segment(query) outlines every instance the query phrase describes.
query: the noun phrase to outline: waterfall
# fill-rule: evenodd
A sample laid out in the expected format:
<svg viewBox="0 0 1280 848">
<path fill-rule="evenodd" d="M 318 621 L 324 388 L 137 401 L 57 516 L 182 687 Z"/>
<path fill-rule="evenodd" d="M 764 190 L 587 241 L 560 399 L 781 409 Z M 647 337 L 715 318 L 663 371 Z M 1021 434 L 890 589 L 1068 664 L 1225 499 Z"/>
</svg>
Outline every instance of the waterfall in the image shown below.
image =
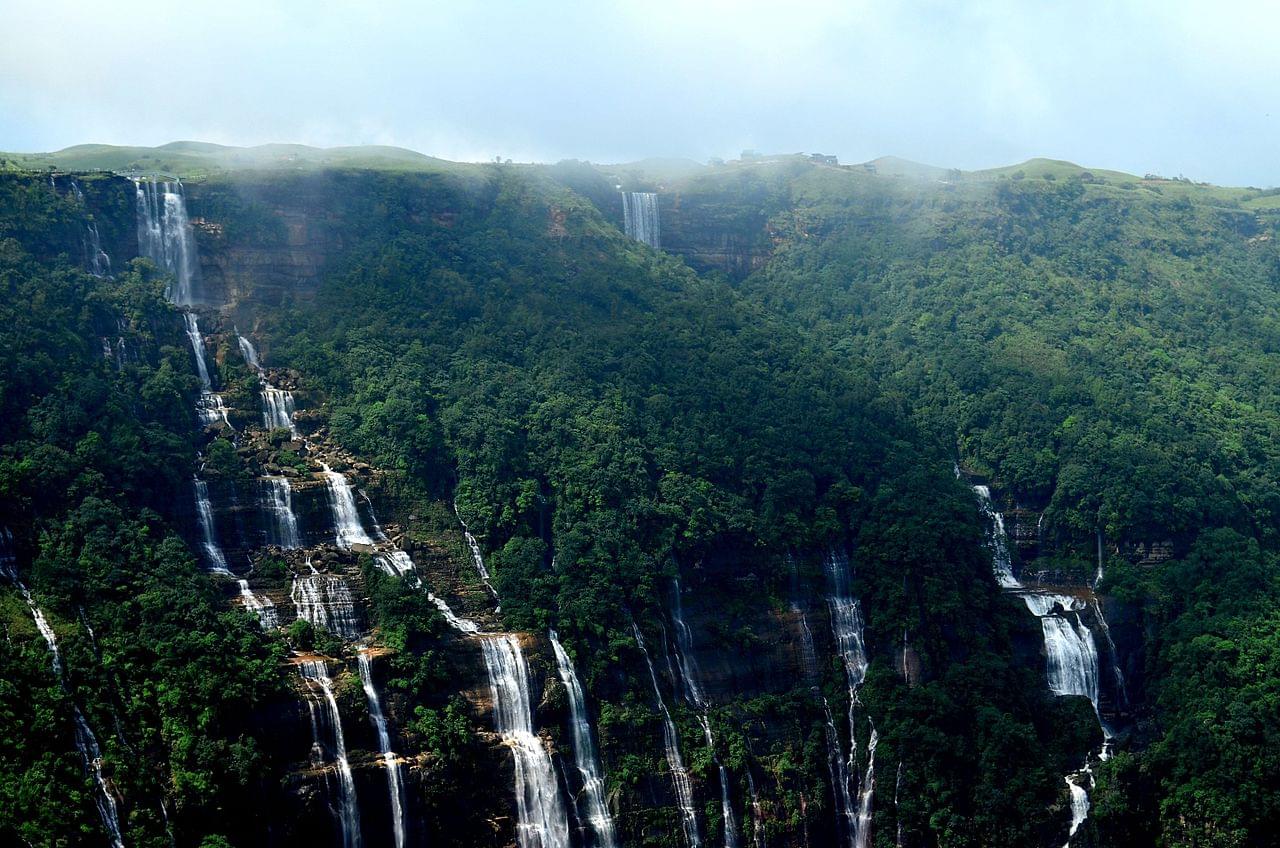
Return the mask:
<svg viewBox="0 0 1280 848">
<path fill-rule="evenodd" d="M 236 334 L 238 347 L 245 362 L 253 371 L 261 371 L 261 365 L 255 348 L 249 339 L 239 334 L 237 329 Z"/>
<path fill-rule="evenodd" d="M 198 277 L 198 262 L 193 232 L 187 216 L 181 183 L 158 182 L 140 179 L 135 181 L 136 188 L 139 253 L 153 261 L 160 269 L 173 275 L 176 281 L 168 293 L 170 300 L 179 305 L 189 306 L 196 302 L 194 287 Z"/>
<path fill-rule="evenodd" d="M 86 227 L 85 251 L 89 273 L 98 278 L 111 277 L 111 261 L 109 255 L 102 249 L 99 232 L 96 223 L 89 223 Z"/>
<path fill-rule="evenodd" d="M 579 813 L 589 824 L 596 837 L 595 848 L 617 848 L 618 843 L 614 823 L 605 800 L 605 784 L 592 735 L 590 720 L 586 709 L 585 694 L 571 661 L 560 642 L 555 630 L 550 630 L 549 636 L 556 659 L 560 678 L 569 696 L 575 759 L 575 763 L 582 781 L 583 810 Z"/>
<path fill-rule="evenodd" d="M 660 248 L 659 213 L 656 194 L 651 192 L 623 192 L 624 220 L 624 229 L 627 236 L 655 248 Z"/>
<path fill-rule="evenodd" d="M 981 511 L 989 523 L 988 544 L 993 556 L 993 569 L 1000 586 L 1007 589 L 1021 588 L 1021 584 L 1012 573 L 1011 559 L 1004 522 L 1003 515 L 996 509 L 988 486 L 976 485 L 972 487 L 978 498 Z"/>
<path fill-rule="evenodd" d="M 389 576 L 405 578 L 414 586 L 420 585 L 421 581 L 417 577 L 414 563 L 407 553 L 397 550 L 375 554 L 374 562 L 377 567 Z"/>
<path fill-rule="evenodd" d="M 468 526 L 461 516 L 456 501 L 453 505 L 456 516 L 463 529 L 464 538 L 472 556 L 473 563 L 482 582 L 495 601 L 499 602 L 497 593 L 491 583 L 491 578 L 486 566 L 477 540 L 469 530 Z"/>
<path fill-rule="evenodd" d="M 1099 602 L 1095 596 L 1092 603 L 1097 620 L 1110 654 L 1113 675 L 1119 696 L 1123 705 L 1128 706 L 1128 698 L 1126 684 L 1123 672 L 1120 666 L 1120 659 L 1107 622 L 1104 616 Z"/>
<path fill-rule="evenodd" d="M 428 597 L 429 601 L 435 605 L 450 626 L 464 634 L 471 635 L 479 633 L 479 626 L 473 621 L 461 618 L 455 614 L 444 600 L 429 592 Z"/>
<path fill-rule="evenodd" d="M 751 769 L 747 768 L 746 775 L 752 810 L 752 843 L 755 848 L 765 848 L 766 844 L 763 809 Z"/>
<path fill-rule="evenodd" d="M 357 639 L 363 634 L 354 598 L 344 578 L 325 574 L 294 576 L 291 592 L 291 598 L 295 606 L 297 617 L 345 639 Z"/>
<path fill-rule="evenodd" d="M 847 767 L 836 771 L 846 782 L 846 789 L 836 791 L 838 804 L 845 816 L 851 845 L 855 848 L 863 848 L 869 837 L 869 831 L 864 828 L 862 809 L 865 804 L 868 811 L 866 824 L 869 824 L 869 812 L 874 784 L 874 747 L 878 738 L 873 725 L 868 743 L 868 768 L 858 793 L 859 805 L 856 814 L 850 802 L 854 794 L 849 783 L 855 771 L 857 740 L 854 715 L 859 704 L 858 691 L 864 682 L 868 664 L 865 650 L 863 617 L 859 600 L 852 596 L 850 567 L 847 555 L 833 548 L 824 560 L 830 589 L 828 600 L 833 636 L 844 667 L 850 700 L 848 717 L 850 738 L 850 751 Z M 829 732 L 834 733 L 834 722 Z"/>
<path fill-rule="evenodd" d="M 268 476 L 263 479 L 264 507 L 271 520 L 268 525 L 268 542 L 285 549 L 296 549 L 301 547 L 300 535 L 296 518 L 292 508 L 292 493 L 291 486 L 287 478 L 282 476 Z"/>
<path fill-rule="evenodd" d="M 343 848 L 359 848 L 361 841 L 359 811 L 353 776 L 348 761 L 340 714 L 326 665 L 323 660 L 305 660 L 298 664 L 300 674 L 312 692 L 318 687 L 324 710 L 312 699 L 307 699 L 313 735 L 313 755 L 316 765 L 324 765 L 326 747 L 330 748 L 337 770 L 339 785 L 339 803 L 337 812 L 342 834 Z"/>
<path fill-rule="evenodd" d="M 1024 593 L 1022 597 L 1029 611 L 1041 620 L 1047 664 L 1047 677 L 1050 690 L 1057 696 L 1077 695 L 1087 697 L 1096 710 L 1099 702 L 1099 665 L 1095 643 L 1090 630 L 1081 623 L 1078 611 L 1085 608 L 1084 601 L 1064 595 L 1047 593 Z"/>
<path fill-rule="evenodd" d="M 554 764 L 547 750 L 533 728 L 533 706 L 529 690 L 527 667 L 517 637 L 511 634 L 482 632 L 475 622 L 457 617 L 442 599 L 428 592 L 428 597 L 455 630 L 479 640 L 489 681 L 495 728 L 513 754 L 515 767 L 515 790 L 518 817 L 517 838 L 520 848 L 570 848 L 571 844 L 567 810 L 561 797 Z M 477 545 L 473 549 L 478 568 L 485 569 Z"/>
<path fill-rule="evenodd" d="M 387 772 L 388 789 L 392 815 L 395 848 L 405 848 L 405 797 L 398 756 L 393 752 L 387 724 L 378 694 L 373 682 L 371 661 L 367 651 L 360 651 L 357 655 L 359 673 L 368 705 L 370 717 L 377 733 L 382 756 Z"/>
<path fill-rule="evenodd" d="M 279 626 L 278 614 L 274 604 L 268 597 L 255 595 L 250 589 L 247 580 L 237 579 L 241 601 L 244 607 L 255 615 L 264 629 L 272 629 Z"/>
<path fill-rule="evenodd" d="M 261 393 L 263 404 L 263 425 L 265 429 L 287 429 L 296 437 L 297 432 L 294 420 L 295 406 L 293 397 L 291 392 L 273 387 L 265 383 Z"/>
<path fill-rule="evenodd" d="M 677 800 L 681 813 L 686 845 L 690 848 L 700 848 L 701 844 L 691 779 L 680 754 L 678 733 L 661 693 L 655 669 L 638 626 L 632 621 L 633 635 L 645 659 L 652 684 L 655 700 L 663 720 L 665 754 L 672 777 Z"/>
<path fill-rule="evenodd" d="M 1069 848 L 1070 841 L 1087 818 L 1090 811 L 1090 801 L 1088 791 L 1079 782 L 1084 774 L 1067 776 L 1064 780 L 1068 787 L 1071 801 L 1071 822 L 1069 828 L 1068 838 L 1063 848 Z"/>
<path fill-rule="evenodd" d="M 1105 760 L 1109 755 L 1111 732 L 1099 713 L 1099 661 L 1095 641 L 1091 632 L 1083 623 L 1079 614 L 1087 605 L 1083 600 L 1062 594 L 1027 590 L 1012 574 L 1007 538 L 1001 513 L 995 509 L 987 486 L 973 486 L 982 512 L 989 523 L 988 544 L 993 556 L 993 571 L 1002 588 L 1020 597 L 1030 612 L 1040 620 L 1046 661 L 1047 686 L 1055 696 L 1081 696 L 1089 698 L 1105 738 L 1099 757 Z M 1072 816 L 1067 844 L 1087 817 L 1090 807 L 1088 792 L 1093 784 L 1090 764 L 1087 759 L 1082 770 L 1064 778 L 1070 792 Z M 1097 535 L 1098 545 L 1098 565 L 1093 584 L 1095 588 L 1102 578 L 1102 556 L 1100 530 Z M 1108 628 L 1095 599 L 1094 605 L 1100 625 L 1115 656 Z M 1123 678 L 1117 663 L 1112 662 L 1118 686 L 1123 693 Z"/>
<path fill-rule="evenodd" d="M 698 717 L 704 731 L 705 740 L 712 757 L 713 764 L 717 767 L 721 786 L 721 800 L 724 831 L 724 848 L 740 848 L 740 843 L 737 823 L 730 799 L 729 778 L 727 770 L 720 761 L 716 753 L 714 740 L 707 715 L 704 714 Z"/>
<path fill-rule="evenodd" d="M 206 426 L 221 421 L 229 426 L 229 421 L 221 397 L 213 392 L 210 372 L 207 366 L 203 339 L 196 315 L 191 312 L 184 312 L 184 322 L 186 331 L 193 353 L 201 386 L 201 395 L 197 409 L 202 421 Z"/>
<path fill-rule="evenodd" d="M 225 558 L 216 540 L 214 518 L 207 485 L 204 480 L 197 477 L 193 480 L 197 517 L 200 530 L 202 547 L 210 566 L 210 570 L 216 573 L 231 575 Z"/>
<path fill-rule="evenodd" d="M 868 848 L 870 838 L 872 819 L 872 805 L 875 782 L 875 755 L 878 742 L 878 734 L 873 725 L 870 732 L 867 748 L 868 763 L 859 793 L 858 806 L 854 844 L 855 848 Z"/>
<path fill-rule="evenodd" d="M 522 651 L 515 636 L 510 634 L 479 634 L 480 642 L 488 674 L 493 702 L 495 728 L 515 757 L 515 790 L 518 813 L 517 837 L 521 848 L 570 848 L 568 817 L 562 801 L 552 760 L 539 737 L 534 733 L 532 720 L 533 710 L 529 694 L 527 669 Z"/>
<path fill-rule="evenodd" d="M 680 666 L 680 677 L 684 685 L 687 698 L 692 705 L 700 709 L 705 709 L 709 704 L 700 683 L 700 671 L 693 655 L 692 634 L 684 619 L 681 598 L 680 580 L 676 577 L 673 581 L 673 597 L 671 613 L 676 634 L 677 659 Z"/>
<path fill-rule="evenodd" d="M 342 474 L 334 471 L 326 464 L 322 464 L 323 473 L 328 482 L 329 498 L 335 525 L 335 536 L 337 545 L 341 548 L 349 550 L 355 544 L 372 545 L 373 541 L 362 527 L 351 486 Z"/>
<path fill-rule="evenodd" d="M 102 755 L 97 739 L 77 704 L 72 699 L 71 704 L 75 743 L 82 756 L 86 770 L 92 774 L 96 788 L 95 803 L 112 848 L 124 848 L 116 800 L 107 783 L 102 770 Z M 0 528 L 0 573 L 14 583 L 26 602 L 38 632 L 45 642 L 51 658 L 52 670 L 63 692 L 70 698 L 71 694 L 68 688 L 55 633 L 27 587 L 18 577 L 15 560 L 12 550 L 12 535 L 8 528 Z"/>
</svg>

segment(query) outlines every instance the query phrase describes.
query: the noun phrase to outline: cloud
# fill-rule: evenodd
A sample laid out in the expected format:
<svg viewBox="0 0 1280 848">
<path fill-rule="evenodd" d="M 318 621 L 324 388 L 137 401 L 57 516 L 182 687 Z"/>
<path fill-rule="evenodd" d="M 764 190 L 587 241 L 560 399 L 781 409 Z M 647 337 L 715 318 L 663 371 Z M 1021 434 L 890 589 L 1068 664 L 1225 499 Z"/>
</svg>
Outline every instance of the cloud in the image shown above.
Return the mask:
<svg viewBox="0 0 1280 848">
<path fill-rule="evenodd" d="M 129 0 L 92 6 L 67 0 L 8 0 L 0 43 L 0 148 L 34 151 L 89 141 L 152 144 L 188 137 L 231 143 L 399 144 L 450 158 L 590 159 L 613 161 L 652 155 L 703 157 L 736 153 L 743 145 L 776 151 L 819 150 L 858 160 L 890 153 L 947 165 L 982 168 L 1042 154 L 1133 171 L 1157 170 L 1224 182 L 1280 183 L 1273 84 L 1280 76 L 1280 10 L 1264 2 L 986 0 L 980 3 L 885 0 L 523 2 L 462 3 L 218 2 L 193 13 L 182 4 Z"/>
</svg>

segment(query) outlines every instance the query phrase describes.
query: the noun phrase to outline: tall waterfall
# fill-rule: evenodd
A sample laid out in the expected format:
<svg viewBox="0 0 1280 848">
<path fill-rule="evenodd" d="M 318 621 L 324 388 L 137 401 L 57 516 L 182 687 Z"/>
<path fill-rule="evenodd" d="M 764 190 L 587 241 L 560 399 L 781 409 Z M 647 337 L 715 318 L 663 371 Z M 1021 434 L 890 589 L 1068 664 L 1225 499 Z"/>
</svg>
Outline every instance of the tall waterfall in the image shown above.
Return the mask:
<svg viewBox="0 0 1280 848">
<path fill-rule="evenodd" d="M 571 848 L 568 812 L 561 797 L 555 767 L 548 751 L 533 729 L 533 705 L 529 690 L 527 667 L 517 637 L 511 634 L 482 632 L 477 624 L 454 614 L 445 601 L 429 593 L 428 597 L 452 627 L 480 643 L 489 681 L 495 728 L 513 754 L 515 765 L 515 790 L 518 817 L 517 838 L 520 848 Z M 477 545 L 473 549 L 478 568 L 487 573 Z"/>
<path fill-rule="evenodd" d="M 472 556 L 473 563 L 482 582 L 492 597 L 498 602 L 498 595 L 491 583 L 491 578 L 483 558 L 478 542 L 461 516 L 456 501 L 453 505 L 455 514 L 463 528 L 464 538 Z"/>
<path fill-rule="evenodd" d="M 354 780 L 348 760 L 340 714 L 333 690 L 333 683 L 323 660 L 306 660 L 298 663 L 299 673 L 313 693 L 319 689 L 319 699 L 307 699 L 313 736 L 313 760 L 318 767 L 326 764 L 326 747 L 331 754 L 337 771 L 339 790 L 337 814 L 341 830 L 343 848 L 359 848 L 361 841 L 359 811 Z"/>
<path fill-rule="evenodd" d="M 187 336 L 191 346 L 201 384 L 201 395 L 198 405 L 198 412 L 203 424 L 208 425 L 221 421 L 230 427 L 226 409 L 220 396 L 212 391 L 213 387 L 210 372 L 207 365 L 203 339 L 196 315 L 191 312 L 184 312 L 184 322 Z"/>
<path fill-rule="evenodd" d="M 119 822 L 117 803 L 105 779 L 102 768 L 102 755 L 97 739 L 77 704 L 72 699 L 71 704 L 75 743 L 82 756 L 86 770 L 92 774 L 96 789 L 94 800 L 112 848 L 124 848 Z M 19 579 L 13 553 L 11 531 L 6 527 L 0 529 L 0 574 L 14 583 L 26 602 L 34 623 L 50 653 L 52 669 L 60 687 L 71 699 L 55 634 L 27 586 Z"/>
<path fill-rule="evenodd" d="M 362 526 L 356 504 L 353 491 L 345 476 L 332 470 L 327 464 L 322 464 L 324 476 L 327 478 L 330 504 L 334 520 L 336 544 L 341 548 L 349 549 L 355 544 L 372 545 L 373 541 Z"/>
<path fill-rule="evenodd" d="M 230 574 L 226 559 L 217 542 L 212 508 L 207 485 L 204 480 L 197 477 L 193 480 L 197 518 L 201 534 L 201 544 L 212 571 L 221 574 Z"/>
<path fill-rule="evenodd" d="M 709 705 L 700 681 L 700 670 L 693 654 L 692 633 L 684 619 L 679 578 L 673 580 L 673 597 L 671 613 L 676 636 L 677 656 L 681 672 L 680 677 L 684 685 L 687 698 L 692 705 L 703 710 Z"/>
<path fill-rule="evenodd" d="M 549 636 L 557 662 L 559 676 L 568 694 L 571 714 L 575 762 L 583 783 L 580 815 L 586 820 L 595 835 L 595 848 L 617 848 L 618 844 L 615 826 L 606 802 L 604 778 L 600 766 L 585 701 L 585 694 L 571 661 L 560 642 L 556 630 L 550 630 Z"/>
<path fill-rule="evenodd" d="M 533 729 L 533 706 L 530 698 L 527 669 L 522 651 L 515 636 L 510 634 L 479 634 L 480 641 L 486 665 L 494 707 L 495 727 L 515 757 L 515 790 L 519 821 L 516 834 L 521 848 L 570 848 L 568 816 L 560 795 L 558 781 L 552 761 L 544 745 Z"/>
<path fill-rule="evenodd" d="M 273 602 L 268 597 L 255 595 L 251 590 L 247 580 L 242 579 L 237 580 L 241 601 L 244 607 L 255 615 L 264 629 L 271 629 L 279 626 L 279 620 L 277 611 Z"/>
<path fill-rule="evenodd" d="M 632 621 L 633 635 L 645 659 L 649 673 L 657 706 L 663 719 L 664 739 L 664 751 L 672 777 L 678 805 L 681 813 L 687 848 L 700 848 L 701 842 L 691 779 L 680 754 L 678 733 L 662 695 L 654 667 L 638 626 Z"/>
<path fill-rule="evenodd" d="M 363 633 L 355 601 L 344 578 L 325 574 L 311 574 L 294 577 L 291 594 L 298 618 L 308 621 L 314 626 L 324 628 L 335 635 L 348 639 L 358 639 Z"/>
<path fill-rule="evenodd" d="M 263 404 L 263 426 L 267 429 L 287 429 L 296 436 L 297 432 L 294 420 L 295 404 L 292 392 L 273 387 L 265 383 L 261 393 Z"/>
<path fill-rule="evenodd" d="M 704 731 L 705 741 L 711 753 L 713 763 L 718 769 L 721 791 L 721 798 L 722 816 L 724 824 L 724 848 L 740 848 L 737 820 L 731 804 L 729 789 L 729 778 L 727 770 L 720 761 L 716 753 L 714 740 L 707 715 L 703 714 L 699 718 Z"/>
<path fill-rule="evenodd" d="M 792 595 L 790 606 L 792 613 L 798 617 L 800 628 L 802 669 L 812 691 L 823 707 L 825 721 L 824 734 L 827 750 L 827 764 L 835 802 L 837 836 L 843 842 L 852 838 L 852 826 L 858 820 L 850 791 L 850 779 L 848 765 L 842 752 L 839 736 L 829 702 L 818 685 L 819 681 L 813 635 L 807 620 L 807 614 L 799 599 L 798 580 L 794 559 L 788 556 L 792 582 Z"/>
<path fill-rule="evenodd" d="M 405 794 L 401 777 L 399 759 L 392 749 L 388 727 L 377 690 L 373 683 L 371 662 L 367 651 L 360 651 L 357 655 L 359 673 L 368 706 L 370 716 L 377 734 L 384 764 L 386 768 L 390 803 L 392 814 L 394 843 L 396 848 L 405 848 Z"/>
<path fill-rule="evenodd" d="M 867 766 L 858 795 L 857 825 L 854 842 L 855 848 L 866 848 L 869 844 L 872 820 L 872 805 L 875 783 L 875 755 L 878 743 L 878 733 L 872 725 L 867 745 Z"/>
<path fill-rule="evenodd" d="M 660 232 L 657 194 L 650 192 L 623 192 L 624 222 L 624 229 L 627 236 L 655 248 L 660 248 Z"/>
<path fill-rule="evenodd" d="M 996 509 L 988 485 L 974 485 L 973 490 L 978 497 L 980 508 L 989 522 L 988 545 L 993 557 L 993 567 L 995 575 L 1001 587 L 1008 589 L 1021 588 L 1021 583 L 1013 576 L 1011 561 L 1003 515 Z"/>
<path fill-rule="evenodd" d="M 715 752 L 715 744 L 707 714 L 710 705 L 700 682 L 700 671 L 693 653 L 692 633 L 684 619 L 681 598 L 681 588 L 678 578 L 673 581 L 673 598 L 671 614 L 676 633 L 677 657 L 680 668 L 680 678 L 683 682 L 687 698 L 692 705 L 701 711 L 699 718 L 712 758 L 718 769 L 721 788 L 725 848 L 739 848 L 740 843 L 737 822 L 730 800 L 729 774 L 720 763 Z"/>
<path fill-rule="evenodd" d="M 1089 699 L 1098 717 L 1105 741 L 1099 755 L 1104 760 L 1109 754 L 1111 732 L 1099 713 L 1099 661 L 1095 641 L 1089 628 L 1083 624 L 1079 613 L 1088 607 L 1082 599 L 1061 594 L 1028 590 L 1012 574 L 1010 553 L 1002 515 L 994 506 L 988 486 L 973 486 L 983 515 L 989 523 L 988 545 L 993 557 L 993 571 L 1002 588 L 1020 597 L 1030 612 L 1040 619 L 1046 660 L 1046 676 L 1049 689 L 1055 696 L 1082 696 Z M 1087 818 L 1090 807 L 1088 792 L 1093 786 L 1091 766 L 1088 759 L 1081 770 L 1064 778 L 1070 793 L 1072 815 L 1067 844 Z M 1110 637 L 1102 612 L 1094 599 L 1096 617 L 1108 641 Z M 1101 538 L 1099 534 L 1099 561 L 1095 584 L 1101 579 Z M 1119 687 L 1123 692 L 1123 679 L 1117 664 L 1113 664 Z"/>
<path fill-rule="evenodd" d="M 96 223 L 89 223 L 86 227 L 85 249 L 86 257 L 86 264 L 89 271 L 93 276 L 101 278 L 110 277 L 111 273 L 111 261 L 109 255 L 102 249 L 99 231 Z"/>
<path fill-rule="evenodd" d="M 176 280 L 169 293 L 170 300 L 179 305 L 189 306 L 196 302 L 195 287 L 198 277 L 198 262 L 193 232 L 188 220 L 181 183 L 136 180 L 138 241 L 140 254 L 152 260 L 159 268 L 172 274 Z"/>
<path fill-rule="evenodd" d="M 269 476 L 262 479 L 265 511 L 270 518 L 268 529 L 268 543 L 287 549 L 296 549 L 301 547 L 300 536 L 296 517 L 292 507 L 292 490 L 288 478 L 281 476 Z"/>
<path fill-rule="evenodd" d="M 849 560 L 845 553 L 832 548 L 824 561 L 830 588 L 828 599 L 833 636 L 845 670 L 850 701 L 848 718 L 850 738 L 848 765 L 840 776 L 846 781 L 851 781 L 855 771 L 857 740 L 855 716 L 859 703 L 858 692 L 864 681 L 868 665 L 865 648 L 863 618 L 859 599 L 853 598 Z M 868 768 L 857 793 L 858 807 L 856 814 L 851 805 L 844 804 L 855 796 L 850 783 L 843 792 L 837 791 L 838 801 L 845 814 L 850 843 L 855 848 L 864 848 L 869 839 L 870 811 L 874 786 L 874 746 L 879 739 L 873 725 L 867 746 Z"/>
</svg>

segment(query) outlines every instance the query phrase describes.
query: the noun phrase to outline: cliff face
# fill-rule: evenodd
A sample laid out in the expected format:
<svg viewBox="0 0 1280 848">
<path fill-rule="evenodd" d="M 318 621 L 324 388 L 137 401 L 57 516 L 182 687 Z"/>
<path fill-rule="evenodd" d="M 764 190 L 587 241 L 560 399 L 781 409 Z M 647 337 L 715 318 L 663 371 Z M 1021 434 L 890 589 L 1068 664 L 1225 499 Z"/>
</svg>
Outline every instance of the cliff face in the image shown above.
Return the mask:
<svg viewBox="0 0 1280 848">
<path fill-rule="evenodd" d="M 741 279 L 764 267 L 770 259 L 775 246 L 774 233 L 770 230 L 768 213 L 760 206 L 725 202 L 711 194 L 676 192 L 659 194 L 662 249 L 682 257 L 692 267 L 700 271 L 720 271 L 734 279 Z"/>
<path fill-rule="evenodd" d="M 386 233 L 393 227 L 450 221 L 459 208 L 459 182 L 428 174 L 385 174 L 336 171 L 221 176 L 186 185 L 186 199 L 200 258 L 200 299 L 211 304 L 254 303 L 273 306 L 312 299 L 326 269 L 360 241 Z"/>
</svg>

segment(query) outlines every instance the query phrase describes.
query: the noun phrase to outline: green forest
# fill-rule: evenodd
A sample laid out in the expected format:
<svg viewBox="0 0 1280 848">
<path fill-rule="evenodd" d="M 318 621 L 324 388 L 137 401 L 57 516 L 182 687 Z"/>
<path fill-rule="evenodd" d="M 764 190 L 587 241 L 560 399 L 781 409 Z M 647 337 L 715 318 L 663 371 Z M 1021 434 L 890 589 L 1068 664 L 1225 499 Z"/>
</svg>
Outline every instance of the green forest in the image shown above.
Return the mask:
<svg viewBox="0 0 1280 848">
<path fill-rule="evenodd" d="M 495 736 L 481 651 L 449 622 L 438 600 L 493 632 L 522 634 L 536 731 L 574 797 L 572 695 L 543 641 L 554 628 L 580 676 L 621 845 L 684 846 L 655 689 L 683 747 L 705 844 L 737 825 L 743 845 L 836 845 L 865 828 L 868 846 L 1043 846 L 1068 839 L 1074 774 L 1089 762 L 1090 808 L 1071 846 L 1274 846 L 1280 831 L 1280 406 L 1280 217 L 1259 193 L 1113 174 L 1048 162 L 933 181 L 786 157 L 702 167 L 405 163 L 385 152 L 280 170 L 191 147 L 173 153 L 208 302 L 196 304 L 215 389 L 232 410 L 226 425 L 200 426 L 201 381 L 167 268 L 139 253 L 133 183 L 95 168 L 164 161 L 167 151 L 83 151 L 52 178 L 31 160 L 0 176 L 0 512 L 13 578 L 0 586 L 0 843 L 36 846 L 108 846 L 93 773 L 76 749 L 76 714 L 94 729 L 127 846 L 344 845 L 332 828 L 335 771 L 306 760 L 317 713 L 294 665 L 313 655 L 330 660 L 368 845 L 389 845 L 384 778 L 354 658 L 372 655 L 405 776 L 410 845 L 515 845 L 510 753 Z M 1102 702 L 1050 692 L 1040 623 L 993 576 L 994 531 L 975 501 L 975 483 L 993 491 L 1021 577 L 1086 597 L 1071 620 L 1096 640 Z M 289 479 L 307 533 L 308 478 L 336 456 L 356 487 L 357 521 L 390 533 L 353 547 L 310 536 L 298 548 L 254 542 L 252 487 L 267 474 Z M 286 607 L 306 574 L 342 575 L 355 586 L 365 634 L 358 641 L 294 616 L 264 628 L 228 576 L 211 573 L 192 509 L 192 478 L 209 482 L 234 574 Z M 846 552 L 867 667 L 856 687 L 834 627 L 831 552 Z M 664 234 L 658 248 L 628 237 L 619 187 L 654 194 Z M 264 424 L 257 405 L 266 376 L 291 386 L 298 432 Z M 836 767 L 868 795 L 867 824 L 842 823 Z M 89 226 L 111 252 L 112 275 L 95 276 L 84 260 Z M 417 583 L 379 564 L 392 542 L 414 553 Z M 701 663 L 707 703 L 680 693 L 690 659 Z M 495 602 L 474 571 L 461 519 L 482 550 Z M 61 677 L 31 611 L 38 606 L 57 635 Z M 801 626 L 816 633 L 817 668 L 803 669 Z M 261 372 L 236 340 L 252 337 L 267 367 Z M 596 848 L 583 822 L 565 846 Z"/>
</svg>

